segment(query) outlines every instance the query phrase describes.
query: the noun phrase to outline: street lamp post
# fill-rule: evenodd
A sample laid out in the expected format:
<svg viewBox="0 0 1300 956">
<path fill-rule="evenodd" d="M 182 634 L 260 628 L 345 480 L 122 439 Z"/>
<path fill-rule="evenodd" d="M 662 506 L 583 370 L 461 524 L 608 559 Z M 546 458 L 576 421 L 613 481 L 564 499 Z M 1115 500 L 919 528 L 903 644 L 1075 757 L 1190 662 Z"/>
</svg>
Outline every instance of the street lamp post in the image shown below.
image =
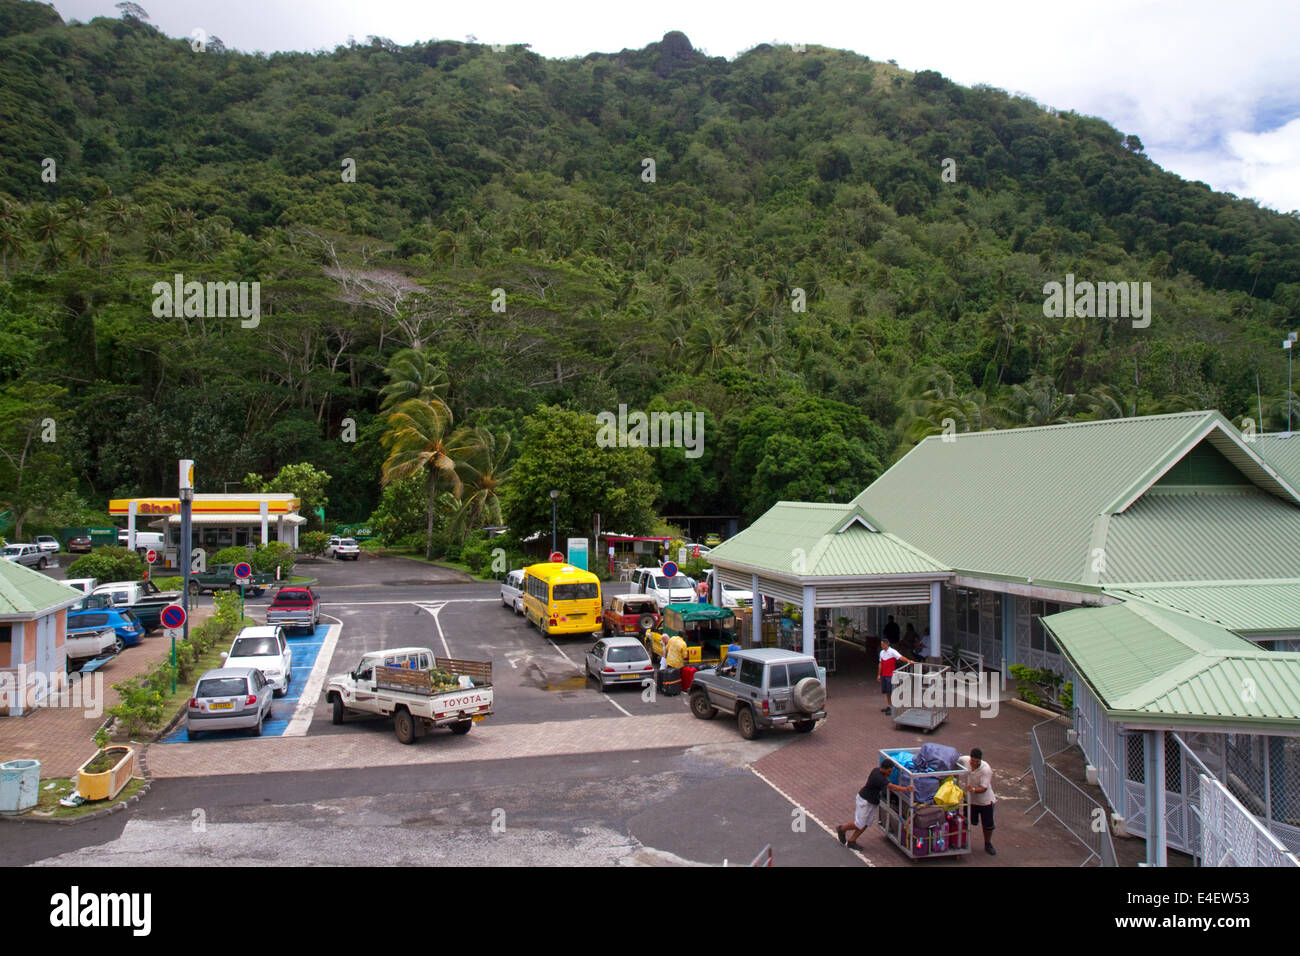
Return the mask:
<svg viewBox="0 0 1300 956">
<path fill-rule="evenodd" d="M 552 554 L 557 550 L 557 534 L 556 505 L 559 494 L 558 490 L 552 489 L 549 493 L 552 503 Z"/>
<path fill-rule="evenodd" d="M 1287 403 L 1287 420 L 1286 433 L 1291 434 L 1292 410 L 1292 364 L 1294 352 L 1294 346 L 1297 341 L 1298 333 L 1292 331 L 1283 342 L 1283 347 L 1288 353 L 1288 380 Z"/>
</svg>

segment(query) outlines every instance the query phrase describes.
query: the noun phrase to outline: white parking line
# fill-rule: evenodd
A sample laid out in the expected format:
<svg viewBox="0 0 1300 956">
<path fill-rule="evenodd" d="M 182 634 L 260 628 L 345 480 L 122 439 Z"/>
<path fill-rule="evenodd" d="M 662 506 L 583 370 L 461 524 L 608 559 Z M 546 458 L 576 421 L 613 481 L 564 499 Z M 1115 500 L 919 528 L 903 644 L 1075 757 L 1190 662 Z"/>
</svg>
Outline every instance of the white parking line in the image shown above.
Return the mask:
<svg viewBox="0 0 1300 956">
<path fill-rule="evenodd" d="M 329 627 L 314 664 L 288 726 L 283 736 L 305 736 L 311 723 L 314 709 L 324 684 L 337 641 L 342 629 L 342 621 Z"/>
<path fill-rule="evenodd" d="M 602 694 L 604 698 L 626 716 L 631 717 L 633 715 L 625 709 L 607 694 Z"/>
<path fill-rule="evenodd" d="M 838 840 L 838 833 L 801 805 L 797 801 L 760 772 L 755 769 L 750 763 L 745 767 L 758 778 L 803 813 L 827 833 Z M 871 858 L 861 851 L 852 851 L 870 867 L 875 866 Z"/>
<path fill-rule="evenodd" d="M 421 602 L 409 600 L 354 602 L 323 602 L 321 606 L 345 607 L 360 606 L 397 605 L 421 604 Z M 436 602 L 437 604 L 458 603 L 499 603 L 499 598 L 484 598 L 482 599 L 447 599 Z"/>
</svg>

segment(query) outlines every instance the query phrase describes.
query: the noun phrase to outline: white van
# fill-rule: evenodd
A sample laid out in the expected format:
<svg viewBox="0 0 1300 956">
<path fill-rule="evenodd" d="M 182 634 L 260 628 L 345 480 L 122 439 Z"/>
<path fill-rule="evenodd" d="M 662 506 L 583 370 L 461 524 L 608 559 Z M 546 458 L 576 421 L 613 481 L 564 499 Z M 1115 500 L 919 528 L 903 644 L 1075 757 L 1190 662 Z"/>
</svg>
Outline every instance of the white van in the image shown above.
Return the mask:
<svg viewBox="0 0 1300 956">
<path fill-rule="evenodd" d="M 509 572 L 502 583 L 501 594 L 503 606 L 511 607 L 517 615 L 523 614 L 522 595 L 524 572 L 521 568 Z"/>
<path fill-rule="evenodd" d="M 165 535 L 160 532 L 137 531 L 135 537 L 135 545 L 137 549 L 148 549 L 163 550 L 165 543 Z M 126 530 L 119 530 L 119 546 L 128 546 L 128 536 Z"/>
</svg>

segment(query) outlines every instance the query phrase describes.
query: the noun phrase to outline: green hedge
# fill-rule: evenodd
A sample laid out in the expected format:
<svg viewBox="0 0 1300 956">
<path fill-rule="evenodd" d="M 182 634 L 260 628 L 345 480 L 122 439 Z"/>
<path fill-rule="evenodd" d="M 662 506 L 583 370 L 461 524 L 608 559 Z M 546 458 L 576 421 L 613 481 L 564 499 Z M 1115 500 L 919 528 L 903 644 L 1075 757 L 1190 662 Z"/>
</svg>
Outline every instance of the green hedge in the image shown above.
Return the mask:
<svg viewBox="0 0 1300 956">
<path fill-rule="evenodd" d="M 76 559 L 68 565 L 66 573 L 67 578 L 95 578 L 101 583 L 125 581 L 138 581 L 143 579 L 146 563 L 138 554 L 124 547 L 114 546 L 106 546 L 95 549 L 90 553 Z"/>
</svg>

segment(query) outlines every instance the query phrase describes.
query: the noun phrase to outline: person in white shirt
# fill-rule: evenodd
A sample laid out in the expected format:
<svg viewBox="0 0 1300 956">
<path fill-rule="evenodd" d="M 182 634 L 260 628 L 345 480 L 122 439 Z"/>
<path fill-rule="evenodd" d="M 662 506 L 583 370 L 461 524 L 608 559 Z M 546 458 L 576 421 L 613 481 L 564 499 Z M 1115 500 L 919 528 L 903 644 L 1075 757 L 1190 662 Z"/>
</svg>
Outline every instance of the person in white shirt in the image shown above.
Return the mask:
<svg viewBox="0 0 1300 956">
<path fill-rule="evenodd" d="M 878 662 L 878 674 L 885 705 L 881 711 L 887 715 L 892 715 L 891 703 L 892 679 L 898 660 L 910 665 L 914 662 L 900 654 L 890 643 L 887 638 L 882 638 Z"/>
<path fill-rule="evenodd" d="M 970 797 L 970 824 L 973 829 L 977 821 L 982 825 L 986 854 L 996 855 L 996 850 L 992 844 L 992 836 L 994 828 L 994 805 L 996 801 L 992 783 L 992 767 L 982 759 L 982 751 L 978 748 L 972 748 L 970 755 L 958 757 L 958 767 L 969 771 L 968 790 Z"/>
</svg>

